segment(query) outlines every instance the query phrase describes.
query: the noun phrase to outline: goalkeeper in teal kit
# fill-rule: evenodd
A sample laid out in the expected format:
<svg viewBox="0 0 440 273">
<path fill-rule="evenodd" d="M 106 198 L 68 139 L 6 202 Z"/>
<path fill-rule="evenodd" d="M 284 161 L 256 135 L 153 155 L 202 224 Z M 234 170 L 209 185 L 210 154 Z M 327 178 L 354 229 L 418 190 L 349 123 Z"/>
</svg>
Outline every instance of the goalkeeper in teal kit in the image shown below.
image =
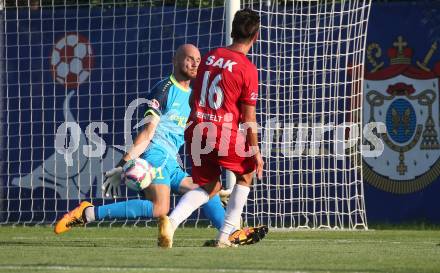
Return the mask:
<svg viewBox="0 0 440 273">
<path fill-rule="evenodd" d="M 190 80 L 196 78 L 197 70 L 201 58 L 199 51 L 194 45 L 186 44 L 178 48 L 173 59 L 174 70 L 172 75 L 156 84 L 147 97 L 149 102 L 145 116 L 148 122 L 135 139 L 133 146 L 123 157 L 116 167 L 105 173 L 106 179 L 103 185 L 103 190 L 106 196 L 119 196 L 122 170 L 122 166 L 129 160 L 141 157 L 153 166 L 154 176 L 151 184 L 143 190 L 145 200 L 136 199 L 100 206 L 93 206 L 90 202 L 84 201 L 75 209 L 67 213 L 57 222 L 54 232 L 58 234 L 69 230 L 75 226 L 82 226 L 86 223 L 107 218 L 129 219 L 161 217 L 168 214 L 170 203 L 170 193 L 183 194 L 198 187 L 189 176 L 177 163 L 178 152 L 184 141 L 184 133 L 186 122 L 190 112 L 189 99 L 191 93 Z M 223 224 L 225 212 L 218 195 L 208 202 L 202 209 L 204 213 L 216 228 L 220 229 Z M 257 242 L 263 235 L 252 228 L 234 231 L 231 235 L 231 240 L 239 241 L 243 244 L 249 244 Z"/>
</svg>

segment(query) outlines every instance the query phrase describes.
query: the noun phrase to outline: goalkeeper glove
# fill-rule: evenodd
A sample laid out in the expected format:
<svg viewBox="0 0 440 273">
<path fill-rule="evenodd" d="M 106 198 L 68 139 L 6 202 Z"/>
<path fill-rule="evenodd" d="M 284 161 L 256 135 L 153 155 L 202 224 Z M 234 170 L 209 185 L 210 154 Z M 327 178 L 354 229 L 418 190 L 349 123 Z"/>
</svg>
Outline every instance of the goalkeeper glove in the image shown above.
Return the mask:
<svg viewBox="0 0 440 273">
<path fill-rule="evenodd" d="M 120 184 L 121 184 L 123 168 L 122 167 L 126 162 L 125 160 L 121 159 L 121 160 L 116 167 L 104 173 L 105 178 L 104 182 L 101 187 L 106 197 L 113 196 L 111 197 L 115 198 L 121 195 Z"/>
</svg>

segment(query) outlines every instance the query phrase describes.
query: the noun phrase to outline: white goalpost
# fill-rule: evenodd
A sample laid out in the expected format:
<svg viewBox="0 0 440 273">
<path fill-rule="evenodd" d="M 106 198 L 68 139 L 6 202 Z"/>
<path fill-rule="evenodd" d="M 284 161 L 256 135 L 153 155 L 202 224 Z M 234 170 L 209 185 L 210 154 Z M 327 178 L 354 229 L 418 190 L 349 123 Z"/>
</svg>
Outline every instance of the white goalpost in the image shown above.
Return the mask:
<svg viewBox="0 0 440 273">
<path fill-rule="evenodd" d="M 131 143 L 146 105 L 135 105 L 136 99 L 145 97 L 151 87 L 159 80 L 170 75 L 173 51 L 182 43 L 192 43 L 198 46 L 202 54 L 213 48 L 229 44 L 231 19 L 236 10 L 247 6 L 257 11 L 261 18 L 260 38 L 249 55 L 259 70 L 259 98 L 257 112 L 260 128 L 260 147 L 265 161 L 264 180 L 255 182 L 243 214 L 244 223 L 250 225 L 266 224 L 274 228 L 368 229 L 363 192 L 360 143 L 362 138 L 361 117 L 364 57 L 370 0 L 277 0 L 267 1 L 239 0 L 211 1 L 187 0 L 52 0 L 6 1 L 2 11 L 0 68 L 2 82 L 0 92 L 0 145 L 2 152 L 0 183 L 0 224 L 53 224 L 62 214 L 76 206 L 80 200 L 88 200 L 97 205 L 141 197 L 124 188 L 123 196 L 117 200 L 104 198 L 101 191 L 102 173 L 119 161 L 125 147 Z M 107 225 L 115 223 L 148 225 L 151 220 L 139 219 L 134 221 L 108 221 L 99 223 Z M 198 224 L 205 217 L 199 212 L 188 221 Z M 191 173 L 184 148 L 182 152 L 183 166 Z M 226 175 L 225 184 L 229 187 L 235 183 Z"/>
<path fill-rule="evenodd" d="M 4 5 L 3 1 L 0 1 L 0 40 L 0 120 L 3 121 L 3 116 L 4 112 L 3 107 L 3 103 L 4 77 L 5 73 L 4 72 L 4 44 L 4 24 L 3 26 L 4 18 Z M 0 178 L 0 222 L 4 221 L 3 220 L 4 204 L 5 203 L 3 199 L 5 187 L 1 183 L 1 176 Z M 3 174 L 4 170 L 4 164 L 1 162 L 4 162 L 4 154 L 0 154 L 0 174 Z M 0 126 L 0 148 L 3 148 L 3 126 Z"/>
</svg>

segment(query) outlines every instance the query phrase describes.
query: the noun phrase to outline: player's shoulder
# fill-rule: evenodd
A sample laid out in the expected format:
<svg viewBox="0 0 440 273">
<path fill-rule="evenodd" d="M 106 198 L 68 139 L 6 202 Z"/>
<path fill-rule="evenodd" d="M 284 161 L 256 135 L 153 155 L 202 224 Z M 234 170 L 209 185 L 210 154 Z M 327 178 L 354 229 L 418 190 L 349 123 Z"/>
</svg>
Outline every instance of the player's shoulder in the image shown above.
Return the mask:
<svg viewBox="0 0 440 273">
<path fill-rule="evenodd" d="M 257 67 L 256 66 L 247 56 L 244 56 L 245 61 L 244 61 L 247 68 L 248 69 L 253 71 L 257 71 Z"/>
<path fill-rule="evenodd" d="M 215 48 L 213 49 L 212 49 L 205 54 L 203 56 L 201 61 L 201 65 L 203 65 L 206 63 L 208 59 L 212 59 L 214 55 L 214 59 L 219 56 L 219 52 L 218 49 L 220 48 Z"/>
<path fill-rule="evenodd" d="M 169 102 L 168 101 L 171 93 L 174 92 L 173 89 L 174 84 L 171 76 L 163 79 L 158 82 L 151 88 L 149 93 L 147 94 L 146 99 L 149 100 L 149 106 L 150 110 L 154 109 L 155 113 L 160 116 L 167 108 Z"/>
<path fill-rule="evenodd" d="M 225 47 L 219 47 L 209 51 L 209 52 L 205 54 L 205 58 L 209 57 L 210 56 L 214 56 L 217 58 L 224 58 L 237 59 L 241 59 L 242 57 L 241 55 L 245 56 L 244 55 L 229 49 Z"/>
<path fill-rule="evenodd" d="M 240 52 L 235 51 L 227 48 L 223 48 L 225 49 L 225 54 L 229 54 L 227 55 L 232 56 L 237 60 L 238 60 L 247 68 L 256 70 L 256 67 L 248 57 L 244 54 Z"/>
<path fill-rule="evenodd" d="M 241 53 L 230 49 L 226 47 L 220 47 L 213 50 L 215 54 L 216 54 L 223 57 L 229 57 L 237 59 L 242 59 L 244 55 L 244 54 Z"/>
<path fill-rule="evenodd" d="M 217 62 L 217 60 L 222 59 L 223 62 L 229 63 L 233 62 L 240 67 L 241 67 L 240 70 L 248 71 L 248 69 L 257 71 L 256 67 L 249 59 L 245 54 L 230 49 L 226 47 L 220 47 L 212 50 L 205 54 L 204 59 L 206 59 L 206 62 L 213 63 Z"/>
<path fill-rule="evenodd" d="M 205 54 L 205 56 L 216 55 L 221 55 L 222 53 L 223 47 L 220 47 L 212 49 Z"/>
<path fill-rule="evenodd" d="M 173 85 L 173 83 L 170 77 L 168 77 L 159 81 L 151 88 L 150 93 L 167 93 Z"/>
</svg>

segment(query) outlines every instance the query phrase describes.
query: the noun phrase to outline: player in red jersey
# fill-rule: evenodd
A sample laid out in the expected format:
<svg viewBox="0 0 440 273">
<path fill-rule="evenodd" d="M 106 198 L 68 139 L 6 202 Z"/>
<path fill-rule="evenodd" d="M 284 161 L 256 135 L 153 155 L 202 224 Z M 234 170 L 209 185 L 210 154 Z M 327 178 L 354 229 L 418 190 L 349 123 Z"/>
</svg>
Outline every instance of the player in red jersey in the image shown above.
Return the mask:
<svg viewBox="0 0 440 273">
<path fill-rule="evenodd" d="M 257 39 L 260 25 L 260 19 L 257 13 L 249 9 L 244 9 L 236 13 L 233 22 L 231 36 L 234 42 L 229 47 L 213 49 L 203 57 L 198 72 L 190 102 L 191 110 L 185 137 L 191 155 L 193 180 L 201 187 L 185 194 L 169 217 L 165 216 L 159 220 L 159 246 L 168 248 L 172 247 L 173 234 L 178 225 L 186 219 L 198 208 L 205 203 L 221 189 L 220 175 L 222 167 L 231 170 L 236 176 L 237 182 L 231 194 L 228 204 L 224 223 L 216 239 L 216 247 L 228 247 L 233 246 L 228 239 L 229 235 L 238 223 L 249 193 L 255 171 L 260 180 L 262 176 L 263 162 L 258 146 L 256 115 L 256 105 L 258 94 L 258 80 L 257 69 L 246 56 L 250 49 Z M 267 227 L 260 227 L 263 237 L 267 231 Z M 245 129 L 242 133 L 238 127 L 240 123 L 244 124 Z"/>
</svg>

